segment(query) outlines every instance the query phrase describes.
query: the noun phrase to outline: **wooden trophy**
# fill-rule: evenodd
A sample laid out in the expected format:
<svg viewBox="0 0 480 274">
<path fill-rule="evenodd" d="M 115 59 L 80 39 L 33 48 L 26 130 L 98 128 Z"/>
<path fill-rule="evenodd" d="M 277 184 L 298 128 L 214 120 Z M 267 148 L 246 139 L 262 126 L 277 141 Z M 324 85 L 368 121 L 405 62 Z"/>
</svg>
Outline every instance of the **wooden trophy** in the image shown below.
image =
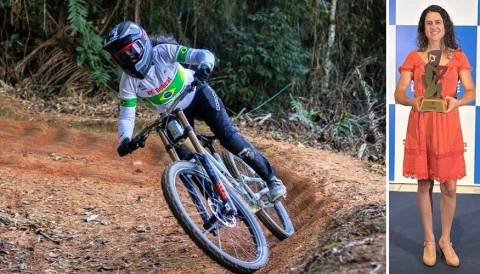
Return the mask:
<svg viewBox="0 0 480 274">
<path fill-rule="evenodd" d="M 441 95 L 442 84 L 437 81 L 443 76 L 447 69 L 447 66 L 440 66 L 441 50 L 435 50 L 427 53 L 428 61 L 425 65 L 425 73 L 423 77 L 423 80 L 426 88 L 424 96 L 420 106 L 420 111 L 425 111 L 446 112 L 447 108 L 447 102 Z"/>
</svg>

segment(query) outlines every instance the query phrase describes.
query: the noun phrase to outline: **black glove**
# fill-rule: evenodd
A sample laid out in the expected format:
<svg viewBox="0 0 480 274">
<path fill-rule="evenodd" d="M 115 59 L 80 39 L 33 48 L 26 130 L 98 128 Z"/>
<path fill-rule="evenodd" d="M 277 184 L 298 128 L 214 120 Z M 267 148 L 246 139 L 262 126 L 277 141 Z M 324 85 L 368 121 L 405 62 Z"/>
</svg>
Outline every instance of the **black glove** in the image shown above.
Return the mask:
<svg viewBox="0 0 480 274">
<path fill-rule="evenodd" d="M 139 148 L 144 148 L 146 141 L 147 137 L 142 135 L 139 135 L 134 138 L 133 138 L 132 142 L 134 142 L 136 147 L 135 149 L 141 147 Z"/>
<path fill-rule="evenodd" d="M 132 152 L 133 150 L 133 145 L 129 138 L 125 138 L 125 140 L 124 138 L 119 146 L 118 145 L 117 151 L 120 157 L 122 157 Z"/>
<path fill-rule="evenodd" d="M 211 70 L 207 64 L 200 64 L 197 69 L 195 73 L 194 78 L 199 80 L 200 81 L 204 82 L 207 81 L 211 73 Z"/>
</svg>

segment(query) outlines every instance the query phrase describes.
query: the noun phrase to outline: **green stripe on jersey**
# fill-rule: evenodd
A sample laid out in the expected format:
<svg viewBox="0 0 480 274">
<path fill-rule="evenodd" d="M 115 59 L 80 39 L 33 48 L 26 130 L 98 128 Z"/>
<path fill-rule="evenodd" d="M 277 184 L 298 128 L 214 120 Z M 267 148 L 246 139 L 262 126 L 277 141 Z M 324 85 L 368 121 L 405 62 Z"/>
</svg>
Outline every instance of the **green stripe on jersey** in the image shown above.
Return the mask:
<svg viewBox="0 0 480 274">
<path fill-rule="evenodd" d="M 151 97 L 143 98 L 148 101 L 154 105 L 161 105 L 169 103 L 172 99 L 176 97 L 183 89 L 185 84 L 186 72 L 184 68 L 179 65 L 172 81 L 162 90 L 157 94 Z"/>
<path fill-rule="evenodd" d="M 137 104 L 137 99 L 135 98 L 128 99 L 122 98 L 120 98 L 120 106 L 125 107 L 135 107 Z"/>
<path fill-rule="evenodd" d="M 181 63 L 185 63 L 187 55 L 187 54 L 190 49 L 184 46 L 180 46 L 177 52 L 176 59 L 177 61 Z"/>
</svg>

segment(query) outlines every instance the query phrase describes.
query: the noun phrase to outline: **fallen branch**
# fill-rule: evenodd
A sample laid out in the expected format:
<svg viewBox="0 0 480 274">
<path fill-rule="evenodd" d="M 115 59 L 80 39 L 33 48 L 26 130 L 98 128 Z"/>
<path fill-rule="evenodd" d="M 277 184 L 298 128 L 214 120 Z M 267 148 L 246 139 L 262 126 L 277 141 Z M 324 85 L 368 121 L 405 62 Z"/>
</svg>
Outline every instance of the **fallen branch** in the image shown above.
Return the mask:
<svg viewBox="0 0 480 274">
<path fill-rule="evenodd" d="M 49 240 L 58 245 L 60 244 L 60 241 L 56 240 L 52 238 L 48 235 L 39 229 L 37 229 L 36 232 L 36 234 L 38 234 Z"/>
<path fill-rule="evenodd" d="M 259 125 L 263 125 L 263 123 L 267 120 L 271 118 L 272 114 L 270 113 L 269 113 L 263 117 L 258 117 L 254 119 L 257 120 L 259 119 L 258 124 Z"/>
</svg>

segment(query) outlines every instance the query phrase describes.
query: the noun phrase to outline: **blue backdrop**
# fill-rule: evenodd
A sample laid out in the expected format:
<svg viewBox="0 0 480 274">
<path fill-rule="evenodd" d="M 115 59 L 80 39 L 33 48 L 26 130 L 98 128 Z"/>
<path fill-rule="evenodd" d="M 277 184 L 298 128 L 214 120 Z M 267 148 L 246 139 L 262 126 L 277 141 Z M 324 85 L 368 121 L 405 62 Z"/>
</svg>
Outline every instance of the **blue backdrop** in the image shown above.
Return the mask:
<svg viewBox="0 0 480 274">
<path fill-rule="evenodd" d="M 479 29 L 480 21 L 478 0 L 460 0 L 454 1 L 450 0 L 436 1 L 412 0 L 388 0 L 387 36 L 387 87 L 389 144 L 388 145 L 388 180 L 395 183 L 415 183 L 415 181 L 402 176 L 403 149 L 408 115 L 410 108 L 396 104 L 393 97 L 396 83 L 399 77 L 398 67 L 403 63 L 408 53 L 416 48 L 417 25 L 422 11 L 431 4 L 437 4 L 446 9 L 455 25 L 455 30 L 460 47 L 466 54 L 473 69 L 472 76 L 475 84 L 477 83 L 478 71 L 477 65 L 478 47 L 480 39 Z M 480 136 L 480 97 L 477 91 L 477 99 L 468 106 L 459 107 L 465 146 L 465 158 L 467 169 L 467 177 L 459 181 L 459 184 L 480 184 L 480 142 L 475 142 Z M 463 86 L 459 83 L 458 98 L 463 97 Z M 408 90 L 408 96 L 413 96 L 411 86 Z"/>
</svg>

